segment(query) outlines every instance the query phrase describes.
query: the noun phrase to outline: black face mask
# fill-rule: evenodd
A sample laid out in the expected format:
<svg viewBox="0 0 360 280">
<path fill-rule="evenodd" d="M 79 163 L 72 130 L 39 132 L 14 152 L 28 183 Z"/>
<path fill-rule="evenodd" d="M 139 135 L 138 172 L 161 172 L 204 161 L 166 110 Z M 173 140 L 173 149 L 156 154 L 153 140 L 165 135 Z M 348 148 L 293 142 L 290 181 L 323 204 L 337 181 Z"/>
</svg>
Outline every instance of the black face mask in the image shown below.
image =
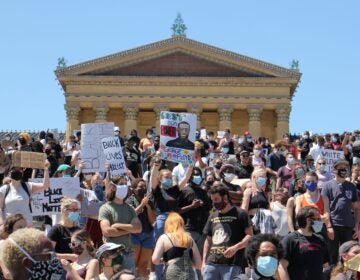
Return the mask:
<svg viewBox="0 0 360 280">
<path fill-rule="evenodd" d="M 143 198 L 145 196 L 146 192 L 147 191 L 143 188 L 138 189 L 134 190 L 135 196 L 136 194 L 139 198 Z"/>
<path fill-rule="evenodd" d="M 19 181 L 22 179 L 22 172 L 17 170 L 12 170 L 14 171 L 11 171 L 10 177 L 12 180 Z"/>
<path fill-rule="evenodd" d="M 341 178 L 345 178 L 347 174 L 347 169 L 343 169 L 339 168 L 341 169 L 337 169 L 337 175 Z"/>
<path fill-rule="evenodd" d="M 19 138 L 19 142 L 21 145 L 25 145 L 26 144 L 26 140 L 23 138 Z"/>
<path fill-rule="evenodd" d="M 212 186 L 214 182 L 214 180 L 210 180 L 206 182 L 207 187 L 208 186 Z"/>
<path fill-rule="evenodd" d="M 216 169 L 220 169 L 222 165 L 222 163 L 217 163 L 215 166 Z"/>
</svg>

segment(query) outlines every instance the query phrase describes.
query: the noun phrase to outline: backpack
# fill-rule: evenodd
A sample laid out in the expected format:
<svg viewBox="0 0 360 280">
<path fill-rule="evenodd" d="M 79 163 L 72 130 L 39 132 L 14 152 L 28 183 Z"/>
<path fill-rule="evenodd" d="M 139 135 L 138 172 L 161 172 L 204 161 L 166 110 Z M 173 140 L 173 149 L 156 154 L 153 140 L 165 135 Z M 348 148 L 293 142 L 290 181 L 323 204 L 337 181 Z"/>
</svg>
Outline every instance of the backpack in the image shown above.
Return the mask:
<svg viewBox="0 0 360 280">
<path fill-rule="evenodd" d="M 31 195 L 25 182 L 21 182 L 21 185 L 22 187 L 29 197 L 29 207 L 30 213 L 32 213 L 31 200 Z M 4 196 L 4 202 L 5 204 L 5 200 L 10 191 L 10 185 L 7 185 Z"/>
</svg>

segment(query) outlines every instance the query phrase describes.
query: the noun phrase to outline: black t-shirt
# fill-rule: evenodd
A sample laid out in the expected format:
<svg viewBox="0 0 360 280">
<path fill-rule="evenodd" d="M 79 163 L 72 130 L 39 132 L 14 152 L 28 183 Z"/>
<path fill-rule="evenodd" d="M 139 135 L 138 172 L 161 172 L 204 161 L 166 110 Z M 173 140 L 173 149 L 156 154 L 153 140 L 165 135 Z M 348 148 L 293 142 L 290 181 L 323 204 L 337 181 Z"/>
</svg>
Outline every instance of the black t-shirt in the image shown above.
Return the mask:
<svg viewBox="0 0 360 280">
<path fill-rule="evenodd" d="M 239 161 L 236 166 L 235 173 L 237 175 L 238 179 L 244 179 L 251 178 L 251 175 L 254 169 L 254 167 L 250 164 L 246 166 L 241 165 L 241 164 Z"/>
<path fill-rule="evenodd" d="M 180 190 L 178 186 L 174 186 L 168 189 L 161 188 L 158 186 L 153 193 L 154 199 L 155 208 L 156 208 L 162 213 L 174 211 L 176 211 L 179 209 L 179 205 L 178 200 L 179 199 L 181 194 Z"/>
<path fill-rule="evenodd" d="M 56 225 L 52 227 L 48 233 L 48 238 L 52 241 L 56 242 L 55 248 L 55 252 L 58 253 L 72 253 L 72 251 L 70 247 L 69 248 L 69 244 L 71 241 L 71 235 L 76 231 L 81 229 L 77 226 L 69 228 L 64 226 L 60 224 L 56 224 Z"/>
<path fill-rule="evenodd" d="M 315 280 L 322 279 L 322 265 L 328 261 L 328 256 L 326 244 L 321 236 L 314 234 L 311 236 L 305 236 L 296 231 L 291 233 L 284 237 L 282 243 L 285 252 L 284 257 L 289 263 L 287 270 L 288 270 L 289 276 L 291 280 Z"/>
<path fill-rule="evenodd" d="M 153 228 L 149 221 L 147 209 L 145 206 L 138 215 L 138 217 L 142 225 L 142 232 L 151 232 Z M 126 203 L 133 207 L 134 209 L 134 210 L 139 206 L 141 201 L 138 201 L 134 194 L 132 195 L 126 199 Z M 149 204 L 152 209 L 153 207 L 153 206 L 151 201 L 149 201 Z"/>
<path fill-rule="evenodd" d="M 243 266 L 244 261 L 244 249 L 238 250 L 232 258 L 225 258 L 223 254 L 226 250 L 228 248 L 240 242 L 245 236 L 245 229 L 251 225 L 248 214 L 243 210 L 234 206 L 226 213 L 221 213 L 217 210 L 211 212 L 203 231 L 204 235 L 210 236 L 212 240 L 209 254 L 207 259 L 207 263 L 220 264 Z"/>
<path fill-rule="evenodd" d="M 185 222 L 185 227 L 187 231 L 194 231 L 198 232 L 202 235 L 202 232 L 209 215 L 209 210 L 213 207 L 210 201 L 206 191 L 200 187 L 194 187 L 188 184 L 183 190 L 180 199 L 179 203 L 181 208 L 185 206 L 191 205 L 194 199 L 198 199 L 203 201 L 203 205 L 197 208 L 192 209 L 188 212 L 181 214 Z"/>
</svg>

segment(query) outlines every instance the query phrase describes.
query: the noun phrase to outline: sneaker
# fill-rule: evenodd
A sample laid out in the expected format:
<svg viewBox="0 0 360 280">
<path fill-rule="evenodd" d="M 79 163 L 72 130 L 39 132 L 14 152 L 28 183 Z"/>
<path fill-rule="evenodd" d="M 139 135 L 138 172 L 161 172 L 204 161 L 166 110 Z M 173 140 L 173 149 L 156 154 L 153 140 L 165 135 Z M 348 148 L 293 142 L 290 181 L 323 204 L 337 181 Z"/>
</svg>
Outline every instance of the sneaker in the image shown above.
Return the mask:
<svg viewBox="0 0 360 280">
<path fill-rule="evenodd" d="M 157 278 L 155 272 L 150 272 L 149 277 L 148 279 L 151 280 L 157 280 Z"/>
</svg>

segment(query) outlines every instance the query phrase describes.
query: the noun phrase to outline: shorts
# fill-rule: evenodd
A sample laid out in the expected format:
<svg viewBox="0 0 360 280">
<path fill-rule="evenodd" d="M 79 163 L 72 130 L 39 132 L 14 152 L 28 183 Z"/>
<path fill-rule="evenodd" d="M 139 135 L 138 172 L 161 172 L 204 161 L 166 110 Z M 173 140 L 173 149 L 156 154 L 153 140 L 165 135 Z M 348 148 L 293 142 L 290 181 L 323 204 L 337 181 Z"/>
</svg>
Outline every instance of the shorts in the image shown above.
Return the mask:
<svg viewBox="0 0 360 280">
<path fill-rule="evenodd" d="M 131 234 L 132 245 L 133 244 L 135 246 L 139 246 L 144 248 L 153 249 L 155 245 L 154 235 L 153 231 L 149 231 L 151 232 L 144 232 L 137 234 Z"/>
</svg>

